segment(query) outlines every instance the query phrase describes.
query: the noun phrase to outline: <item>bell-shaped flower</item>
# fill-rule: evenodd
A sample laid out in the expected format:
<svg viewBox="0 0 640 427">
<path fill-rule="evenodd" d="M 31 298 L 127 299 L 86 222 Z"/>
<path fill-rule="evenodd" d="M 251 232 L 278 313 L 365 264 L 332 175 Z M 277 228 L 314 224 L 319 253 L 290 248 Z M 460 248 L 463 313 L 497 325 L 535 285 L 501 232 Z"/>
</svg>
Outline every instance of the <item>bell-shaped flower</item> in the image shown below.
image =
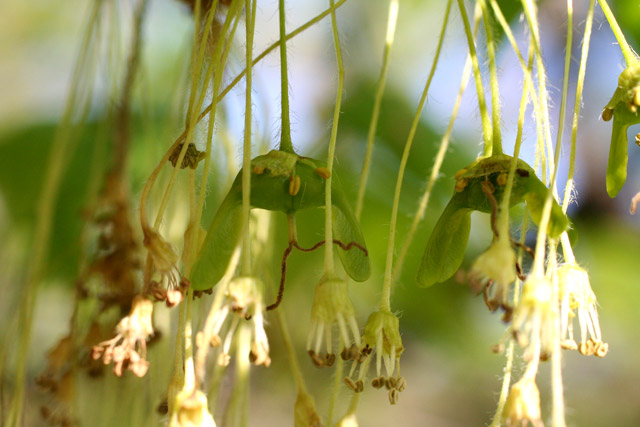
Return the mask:
<svg viewBox="0 0 640 427">
<path fill-rule="evenodd" d="M 502 415 L 502 419 L 506 426 L 524 426 L 530 423 L 535 427 L 540 427 L 544 426 L 541 416 L 540 401 L 540 394 L 533 378 L 524 377 L 511 387 Z"/>
<path fill-rule="evenodd" d="M 576 264 L 565 264 L 558 268 L 556 273 L 560 292 L 560 310 L 562 341 L 563 348 L 576 350 L 585 355 L 595 355 L 599 357 L 604 357 L 608 350 L 608 344 L 602 341 L 601 332 L 598 317 L 596 297 L 590 285 L 588 273 L 582 268 Z M 573 319 L 577 319 L 580 330 L 580 341 L 578 345 L 574 339 L 573 328 Z"/>
<path fill-rule="evenodd" d="M 551 354 L 554 348 L 555 327 L 553 317 L 552 283 L 545 277 L 532 273 L 524 283 L 521 297 L 514 311 L 512 322 L 510 327 L 512 334 L 520 346 L 527 347 L 524 356 L 525 360 L 531 360 L 537 356 L 545 358 Z"/>
<path fill-rule="evenodd" d="M 364 388 L 364 380 L 370 359 L 375 351 L 375 364 L 376 374 L 371 383 L 374 388 L 385 388 L 388 392 L 390 404 L 397 404 L 400 394 L 406 387 L 406 379 L 400 375 L 400 358 L 404 350 L 399 329 L 399 320 L 397 316 L 387 310 L 379 310 L 370 315 L 365 326 L 362 339 L 363 343 L 359 358 L 353 364 L 349 376 L 344 379 L 345 383 L 355 392 L 362 392 Z M 356 377 L 355 372 L 359 364 L 360 370 Z"/>
<path fill-rule="evenodd" d="M 311 314 L 311 324 L 307 341 L 307 351 L 315 365 L 320 367 L 333 365 L 335 361 L 335 355 L 333 351 L 333 343 L 332 332 L 334 325 L 337 327 L 342 345 L 341 357 L 346 360 L 352 359 L 353 354 L 358 355 L 361 342 L 359 330 L 355 317 L 355 312 L 349 295 L 346 281 L 336 278 L 323 277 L 316 285 Z M 323 343 L 327 351 L 322 354 Z"/>
<path fill-rule="evenodd" d="M 201 390 L 185 390 L 179 392 L 175 399 L 175 411 L 173 411 L 171 418 L 169 422 L 169 427 L 215 427 L 216 424 L 208 408 L 208 403 L 206 395 Z"/>
<path fill-rule="evenodd" d="M 216 362 L 223 367 L 230 363 L 230 350 L 240 322 L 252 322 L 252 334 L 251 351 L 249 355 L 251 362 L 256 365 L 269 366 L 271 361 L 269 355 L 269 342 L 264 327 L 264 313 L 265 307 L 263 301 L 263 283 L 255 277 L 236 277 L 229 283 L 223 304 L 214 314 L 212 322 L 210 345 L 214 347 L 222 346 Z M 206 343 L 199 342 L 199 346 Z M 200 334 L 197 339 L 201 341 Z"/>
<path fill-rule="evenodd" d="M 509 319 L 512 309 L 509 299 L 511 285 L 516 281 L 516 255 L 507 236 L 500 235 L 491 245 L 488 250 L 479 256 L 472 265 L 471 270 L 471 281 L 479 285 L 478 287 L 485 290 L 485 300 L 490 310 L 494 311 L 501 307 L 505 312 L 505 320 Z"/>
</svg>

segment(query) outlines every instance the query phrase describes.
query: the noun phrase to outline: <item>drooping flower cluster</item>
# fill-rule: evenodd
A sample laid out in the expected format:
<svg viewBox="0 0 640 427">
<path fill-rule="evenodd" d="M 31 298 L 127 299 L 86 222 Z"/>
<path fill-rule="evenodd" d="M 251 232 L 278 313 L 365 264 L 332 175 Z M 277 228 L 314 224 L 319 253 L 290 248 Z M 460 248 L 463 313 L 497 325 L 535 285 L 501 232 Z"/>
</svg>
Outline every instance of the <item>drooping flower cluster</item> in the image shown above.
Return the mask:
<svg viewBox="0 0 640 427">
<path fill-rule="evenodd" d="M 484 292 L 485 300 L 490 311 L 494 311 L 500 308 L 505 311 L 504 320 L 509 321 L 513 308 L 510 300 L 511 294 L 511 288 L 516 279 L 516 254 L 512 247 L 508 237 L 502 235 L 494 240 L 489 249 L 479 256 L 474 262 L 471 268 L 471 274 L 470 279 L 473 287 Z"/>
<path fill-rule="evenodd" d="M 608 344 L 603 342 L 598 318 L 596 297 L 590 285 L 588 273 L 576 264 L 564 264 L 557 271 L 560 294 L 560 311 L 562 342 L 563 349 L 577 350 L 584 355 L 594 355 L 598 357 L 604 357 L 608 351 Z M 574 340 L 573 325 L 573 320 L 577 320 L 580 331 L 580 339 L 579 344 Z"/>
<path fill-rule="evenodd" d="M 248 321 L 252 322 L 252 342 L 249 357 L 252 363 L 259 365 L 269 366 L 271 362 L 269 355 L 269 343 L 264 327 L 263 283 L 255 277 L 236 277 L 229 284 L 225 294 L 225 300 L 220 309 L 215 312 L 211 327 L 209 344 L 214 347 L 222 346 L 216 362 L 222 366 L 227 366 L 230 361 L 230 350 L 235 334 L 240 322 Z M 228 324 L 226 332 L 222 333 L 224 325 Z M 202 340 L 203 335 L 199 334 L 198 340 Z M 199 346 L 205 344 L 200 342 Z"/>
<path fill-rule="evenodd" d="M 400 374 L 400 357 L 404 350 L 400 334 L 398 317 L 386 310 L 379 310 L 370 315 L 365 326 L 363 336 L 363 346 L 360 352 L 360 356 L 353 363 L 348 377 L 343 380 L 354 392 L 362 392 L 364 388 L 364 381 L 371 358 L 375 352 L 375 364 L 376 376 L 372 380 L 371 385 L 375 388 L 379 389 L 384 387 L 388 392 L 390 404 L 397 404 L 400 394 L 406 387 L 406 380 Z M 359 371 L 356 375 L 356 367 L 359 367 Z M 383 366 L 386 376 L 382 373 Z"/>
<path fill-rule="evenodd" d="M 343 360 L 352 360 L 357 357 L 361 343 L 359 329 L 355 318 L 354 309 L 348 293 L 347 282 L 341 279 L 324 277 L 316 284 L 311 316 L 311 324 L 307 339 L 307 352 L 316 366 L 321 367 L 333 365 L 336 357 L 333 348 L 333 327 L 337 325 L 342 349 L 340 355 Z M 321 350 L 324 343 L 326 351 L 323 355 Z"/>
<path fill-rule="evenodd" d="M 133 299 L 130 314 L 121 319 L 116 328 L 116 335 L 113 339 L 102 342 L 93 347 L 92 356 L 95 360 L 102 358 L 105 365 L 114 362 L 114 373 L 120 377 L 126 368 L 139 377 L 145 376 L 150 363 L 146 360 L 146 342 L 154 333 L 152 322 L 153 303 L 149 300 L 139 295 Z"/>
</svg>

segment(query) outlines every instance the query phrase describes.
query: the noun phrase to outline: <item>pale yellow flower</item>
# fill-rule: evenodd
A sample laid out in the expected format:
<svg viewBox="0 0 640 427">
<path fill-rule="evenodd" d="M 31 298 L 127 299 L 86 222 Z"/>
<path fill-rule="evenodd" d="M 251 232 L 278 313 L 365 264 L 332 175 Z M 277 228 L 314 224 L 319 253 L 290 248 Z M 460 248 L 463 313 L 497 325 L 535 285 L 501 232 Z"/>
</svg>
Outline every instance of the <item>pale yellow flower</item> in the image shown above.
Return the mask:
<svg viewBox="0 0 640 427">
<path fill-rule="evenodd" d="M 540 427 L 544 425 L 541 418 L 540 401 L 539 392 L 534 380 L 525 376 L 524 378 L 512 385 L 502 415 L 503 422 L 508 426 L 524 426 L 528 421 L 535 427 Z"/>
<path fill-rule="evenodd" d="M 209 412 L 207 398 L 205 394 L 199 390 L 191 391 L 187 390 L 183 390 L 176 396 L 175 409 L 171 417 L 169 424 L 170 427 L 215 427 L 216 425 L 211 413 Z"/>
<path fill-rule="evenodd" d="M 376 376 L 371 383 L 374 388 L 385 388 L 388 392 L 390 404 L 398 403 L 399 395 L 406 387 L 406 380 L 400 374 L 400 357 L 404 350 L 399 330 L 399 318 L 392 313 L 384 310 L 379 310 L 370 315 L 365 326 L 363 336 L 363 346 L 359 357 L 352 366 L 350 375 L 345 378 L 345 383 L 356 392 L 363 392 L 364 385 L 363 381 L 373 352 L 375 352 L 375 363 Z M 359 374 L 354 376 L 357 365 L 361 366 Z"/>
<path fill-rule="evenodd" d="M 521 346 L 526 347 L 531 343 L 535 343 L 539 341 L 543 356 L 547 356 L 552 353 L 554 346 L 553 340 L 555 335 L 554 330 L 553 316 L 552 285 L 550 281 L 544 277 L 533 274 L 524 283 L 521 298 L 514 312 L 511 327 L 511 332 Z M 530 360 L 537 352 L 534 344 L 524 354 L 525 359 Z"/>
<path fill-rule="evenodd" d="M 596 297 L 590 285 L 588 273 L 582 268 L 576 264 L 564 264 L 556 271 L 560 294 L 560 311 L 562 338 L 562 346 L 566 349 L 576 350 L 585 355 L 595 355 L 599 357 L 604 357 L 608 350 L 608 344 L 602 341 L 601 332 L 598 317 Z M 573 321 L 577 318 L 580 331 L 580 344 L 575 343 L 573 331 Z"/>
<path fill-rule="evenodd" d="M 342 348 L 341 356 L 345 361 L 357 358 L 361 342 L 359 330 L 355 317 L 355 312 L 348 293 L 347 282 L 341 279 L 323 277 L 316 285 L 311 314 L 311 324 L 307 339 L 307 351 L 315 365 L 320 367 L 333 365 L 336 357 L 333 348 L 333 327 L 337 327 Z M 326 353 L 322 351 L 323 343 Z"/>
<path fill-rule="evenodd" d="M 252 322 L 252 338 L 250 358 L 251 362 L 257 365 L 269 366 L 271 361 L 269 355 L 269 342 L 264 327 L 264 313 L 265 307 L 263 301 L 263 283 L 255 277 L 236 277 L 229 284 L 225 296 L 225 301 L 221 308 L 215 313 L 212 327 L 210 344 L 215 347 L 222 345 L 221 351 L 218 357 L 218 365 L 226 366 L 230 361 L 230 350 L 235 334 L 240 322 Z M 222 330 L 227 324 L 223 339 L 221 338 Z"/>
<path fill-rule="evenodd" d="M 507 237 L 500 237 L 495 239 L 491 246 L 474 261 L 471 268 L 470 278 L 473 285 L 478 288 L 484 290 L 486 303 L 492 312 L 501 307 L 505 312 L 505 320 L 509 319 L 512 309 L 510 301 L 510 295 L 511 287 L 516 279 L 516 255 Z"/>
</svg>

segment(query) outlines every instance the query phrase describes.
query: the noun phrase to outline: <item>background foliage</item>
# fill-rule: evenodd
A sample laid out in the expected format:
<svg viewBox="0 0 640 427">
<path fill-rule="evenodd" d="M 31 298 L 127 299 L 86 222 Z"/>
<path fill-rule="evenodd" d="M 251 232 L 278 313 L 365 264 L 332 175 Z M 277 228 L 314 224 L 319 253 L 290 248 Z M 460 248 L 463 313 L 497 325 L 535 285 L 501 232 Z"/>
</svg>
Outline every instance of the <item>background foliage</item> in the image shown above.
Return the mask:
<svg viewBox="0 0 640 427">
<path fill-rule="evenodd" d="M 615 87 L 623 62 L 606 21 L 597 7 L 584 99 L 577 164 L 577 202 L 569 211 L 579 236 L 576 253 L 591 274 L 591 283 L 599 299 L 601 326 L 611 349 L 604 361 L 565 352 L 565 388 L 569 425 L 640 425 L 640 364 L 640 333 L 638 328 L 640 221 L 628 214 L 628 201 L 640 188 L 638 147 L 630 147 L 630 178 L 616 200 L 607 198 L 604 177 L 610 129 L 598 116 Z M 503 358 L 489 351 L 504 333 L 497 314 L 491 315 L 461 277 L 425 290 L 416 287 L 414 278 L 428 234 L 454 188 L 453 174 L 471 161 L 480 150 L 480 127 L 473 88 L 468 89 L 441 177 L 393 295 L 393 307 L 399 310 L 405 348 L 401 370 L 409 384 L 398 405 L 390 408 L 384 393 L 366 392 L 358 415 L 362 425 L 477 425 L 491 418 L 499 390 Z M 0 328 L 5 344 L 0 352 L 3 403 L 11 392 L 8 349 L 12 344 L 25 267 L 30 262 L 29 244 L 43 182 L 44 166 L 69 83 L 69 76 L 87 6 L 83 2 L 11 1 L 0 3 L 0 41 L 0 94 L 0 281 L 4 286 L 0 305 Z M 377 300 L 382 277 L 393 186 L 408 128 L 435 48 L 442 1 L 401 1 L 400 24 L 391 59 L 389 81 L 383 101 L 362 225 L 374 266 L 372 280 L 350 287 L 361 325 Z M 89 175 L 109 165 L 91 162 L 92 158 L 106 158 L 107 148 L 101 141 L 111 119 L 107 114 L 114 96 L 99 89 L 88 120 L 68 165 L 56 207 L 46 279 L 37 298 L 35 327 L 28 366 L 30 379 L 44 369 L 44 354 L 67 330 L 81 244 L 83 211 L 91 200 Z M 180 81 L 185 71 L 191 21 L 186 9 L 172 0 L 152 0 L 145 28 L 143 75 L 135 91 L 133 152 L 129 170 L 134 204 L 152 167 L 180 130 L 179 86 L 165 83 Z M 387 3 L 350 0 L 337 14 L 344 42 L 347 83 L 337 149 L 337 172 L 350 198 L 355 198 L 383 42 Z M 294 143 L 304 154 L 324 153 L 327 144 L 335 81 L 329 24 L 325 20 L 289 43 Z M 449 116 L 467 50 L 457 11 L 410 159 L 400 204 L 399 237 L 407 231 Z M 153 415 L 167 381 L 172 336 L 168 310 L 158 316 L 163 339 L 151 350 L 151 377 L 115 379 L 108 373 L 101 383 L 87 380 L 83 383 L 86 404 L 79 409 L 87 421 L 97 414 L 107 414 L 113 425 L 157 425 L 157 414 L 141 420 L 140 408 Z M 278 353 L 280 334 L 267 330 L 272 342 L 272 368 L 253 370 L 250 425 L 275 425 L 290 419 L 295 397 L 285 355 Z M 283 310 L 297 343 L 306 339 L 313 284 L 317 281 L 323 260 L 320 254 L 293 254 Z M 255 92 L 261 143 L 275 146 L 279 102 L 277 58 L 273 55 L 257 67 Z M 563 2 L 547 1 L 540 4 L 543 41 L 551 88 L 561 87 L 564 27 Z M 505 152 L 512 152 L 521 79 L 516 58 L 504 42 L 498 53 L 504 110 Z M 635 0 L 610 2 L 633 47 L 640 45 L 640 7 Z M 274 2 L 259 2 L 256 53 L 278 37 Z M 321 411 L 326 408 L 332 378 L 310 364 L 301 345 L 298 350 Z M 463 270 L 488 245 L 490 238 L 485 216 L 477 216 Z M 288 1 L 291 29 L 326 7 L 322 1 Z M 241 90 L 232 93 L 224 107 L 230 133 L 241 124 L 242 94 Z M 321 211 L 303 214 L 311 225 L 302 232 L 301 242 L 323 236 Z M 28 391 L 28 426 L 40 423 L 36 410 L 47 398 L 32 385 Z M 575 4 L 577 18 L 576 53 L 582 32 L 586 1 Z M 501 1 L 520 37 L 523 33 L 517 9 Z M 282 248 L 286 245 L 284 218 L 278 222 Z M 225 192 L 222 186 L 211 188 L 211 201 Z M 220 160 L 215 164 L 222 183 L 226 164 Z M 540 384 L 545 410 L 549 386 Z M 535 139 L 535 129 L 526 129 L 525 141 Z M 125 402 L 115 396 L 122 392 L 135 397 Z M 554 89 L 552 105 L 559 105 L 559 89 Z M 242 159 L 239 147 L 234 161 Z M 541 378 L 547 377 L 544 364 Z"/>
</svg>

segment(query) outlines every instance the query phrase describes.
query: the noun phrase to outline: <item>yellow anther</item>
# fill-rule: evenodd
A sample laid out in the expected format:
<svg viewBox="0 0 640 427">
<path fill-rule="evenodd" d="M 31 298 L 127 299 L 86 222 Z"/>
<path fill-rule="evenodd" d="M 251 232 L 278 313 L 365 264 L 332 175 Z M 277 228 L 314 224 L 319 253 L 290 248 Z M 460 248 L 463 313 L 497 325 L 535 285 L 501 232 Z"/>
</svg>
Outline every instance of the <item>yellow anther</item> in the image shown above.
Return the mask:
<svg viewBox="0 0 640 427">
<path fill-rule="evenodd" d="M 330 178 L 331 174 L 329 170 L 327 168 L 321 167 L 317 167 L 319 168 L 315 168 L 315 171 L 321 178 L 326 179 Z"/>
<path fill-rule="evenodd" d="M 357 386 L 355 382 L 348 377 L 345 377 L 344 380 L 345 384 L 352 390 L 355 392 L 357 392 Z"/>
<path fill-rule="evenodd" d="M 597 343 L 595 347 L 596 347 L 594 352 L 595 356 L 600 358 L 605 357 L 608 352 L 608 344 L 606 343 L 600 342 L 598 343 Z"/>
<path fill-rule="evenodd" d="M 638 87 L 637 86 L 634 90 L 633 102 L 636 106 L 640 106 L 640 88 Z"/>
<path fill-rule="evenodd" d="M 605 121 L 609 121 L 612 119 L 614 110 L 611 108 L 604 108 L 603 112 L 602 113 L 602 119 Z"/>
<path fill-rule="evenodd" d="M 301 186 L 301 182 L 300 177 L 296 175 L 290 178 L 289 187 L 289 193 L 292 197 L 293 196 L 297 195 L 299 191 Z"/>
<path fill-rule="evenodd" d="M 505 186 L 507 182 L 508 174 L 506 173 L 500 173 L 496 180 L 499 187 L 500 186 Z"/>
<path fill-rule="evenodd" d="M 461 169 L 455 173 L 454 178 L 457 180 L 461 178 L 467 171 L 467 169 Z"/>
<path fill-rule="evenodd" d="M 460 179 L 456 182 L 455 189 L 456 192 L 461 192 L 465 189 L 468 184 L 468 180 L 463 178 L 464 179 Z"/>
</svg>

